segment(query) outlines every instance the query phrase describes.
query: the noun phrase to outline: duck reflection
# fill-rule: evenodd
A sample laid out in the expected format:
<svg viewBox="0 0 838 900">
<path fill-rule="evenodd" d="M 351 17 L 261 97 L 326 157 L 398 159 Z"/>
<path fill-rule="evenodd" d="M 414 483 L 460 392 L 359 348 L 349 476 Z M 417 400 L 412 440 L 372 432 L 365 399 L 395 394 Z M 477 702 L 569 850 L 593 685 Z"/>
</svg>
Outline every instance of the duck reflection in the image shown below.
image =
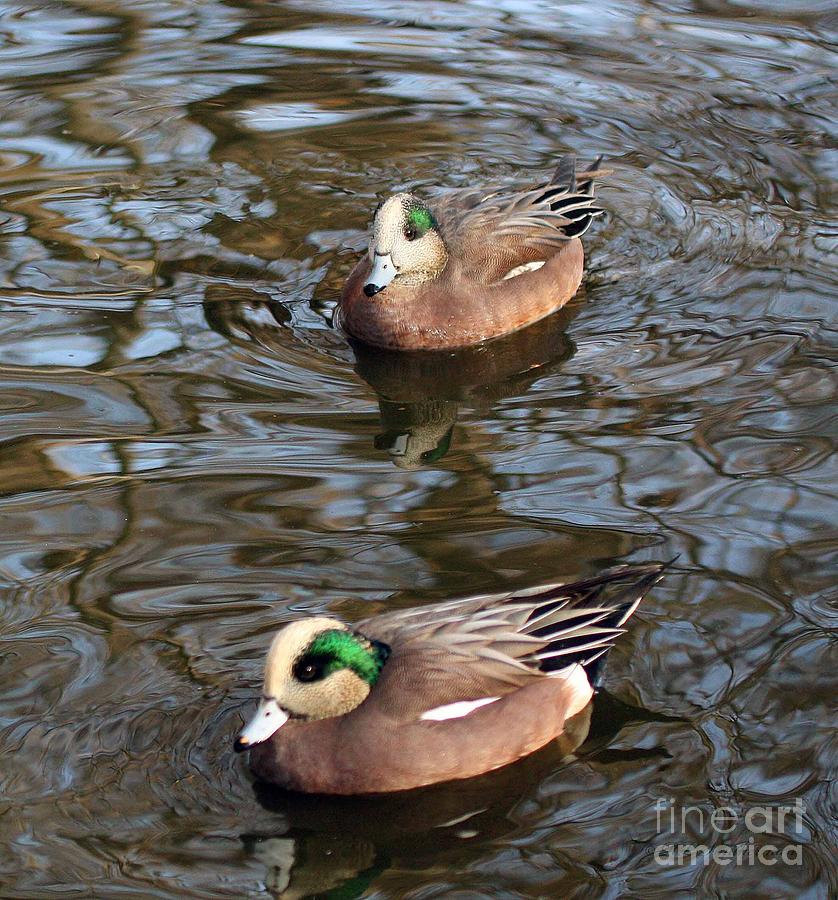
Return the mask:
<svg viewBox="0 0 838 900">
<path fill-rule="evenodd" d="M 275 897 L 300 898 L 339 889 L 342 896 L 360 896 L 373 880 L 397 861 L 399 867 L 455 866 L 465 844 L 496 839 L 512 831 L 516 826 L 511 814 L 516 806 L 586 740 L 591 726 L 591 705 L 568 722 L 567 730 L 546 748 L 512 765 L 480 777 L 395 794 L 360 797 L 322 797 L 289 792 L 258 782 L 253 786 L 258 802 L 269 811 L 279 814 L 282 824 L 277 834 L 243 835 L 245 848 L 266 867 L 265 884 Z"/>
<path fill-rule="evenodd" d="M 394 464 L 401 468 L 417 468 L 424 464 L 430 464 L 442 458 L 449 450 L 460 405 L 455 401 L 430 399 L 413 403 L 404 403 L 379 397 L 379 409 L 383 431 L 374 438 L 375 449 L 386 452 Z"/>
<path fill-rule="evenodd" d="M 378 393 L 382 430 L 375 439 L 375 448 L 387 453 L 394 464 L 402 468 L 415 468 L 437 462 L 448 452 L 461 404 L 479 405 L 524 392 L 537 380 L 558 370 L 574 353 L 575 347 L 565 331 L 574 311 L 565 309 L 522 330 L 484 344 L 453 351 L 390 351 L 351 341 L 357 373 Z"/>
<path fill-rule="evenodd" d="M 353 364 L 357 373 L 378 395 L 381 429 L 373 444 L 400 468 L 413 469 L 438 462 L 450 450 L 461 405 L 481 407 L 508 396 L 524 394 L 535 381 L 558 371 L 577 349 L 567 334 L 567 326 L 580 305 L 577 300 L 550 316 L 523 329 L 486 343 L 451 351 L 396 351 L 373 347 L 351 339 L 348 348 L 340 332 L 297 320 L 283 305 L 258 292 L 213 285 L 205 303 L 205 316 L 212 329 L 230 339 L 254 342 L 267 350 L 275 360 L 288 355 L 288 330 L 303 344 L 311 344 L 322 357 Z"/>
<path fill-rule="evenodd" d="M 508 840 L 521 829 L 526 810 L 547 801 L 559 806 L 579 788 L 579 766 L 589 759 L 633 766 L 647 759 L 668 760 L 669 754 L 661 747 L 625 750 L 608 749 L 622 728 L 641 722 L 668 721 L 667 717 L 624 704 L 603 690 L 592 704 L 567 723 L 566 731 L 550 745 L 514 764 L 482 776 L 400 793 L 361 797 L 326 797 L 293 793 L 258 782 L 253 785 L 257 801 L 278 818 L 275 832 L 241 835 L 246 850 L 265 867 L 264 882 L 273 895 L 284 900 L 334 892 L 347 897 L 362 896 L 376 879 L 394 877 L 401 870 L 434 868 L 458 872 L 474 858 L 475 845 L 495 845 Z"/>
</svg>

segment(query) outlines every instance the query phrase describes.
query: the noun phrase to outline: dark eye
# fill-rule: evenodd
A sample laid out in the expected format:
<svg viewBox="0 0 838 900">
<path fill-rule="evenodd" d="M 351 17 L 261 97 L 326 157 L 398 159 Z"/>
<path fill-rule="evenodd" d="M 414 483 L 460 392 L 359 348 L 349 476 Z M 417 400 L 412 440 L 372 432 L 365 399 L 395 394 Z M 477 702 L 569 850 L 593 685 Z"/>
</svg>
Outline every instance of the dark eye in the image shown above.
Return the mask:
<svg viewBox="0 0 838 900">
<path fill-rule="evenodd" d="M 418 234 L 417 230 L 412 226 L 408 226 L 404 232 L 404 237 L 409 241 L 413 241 L 417 238 Z"/>
<path fill-rule="evenodd" d="M 297 674 L 298 679 L 305 682 L 314 681 L 320 673 L 319 667 L 310 663 L 302 666 Z"/>
<path fill-rule="evenodd" d="M 299 660 L 294 667 L 293 674 L 298 681 L 305 682 L 312 682 L 317 680 L 323 676 L 324 672 L 324 667 L 322 662 L 315 658 L 308 656 Z"/>
</svg>

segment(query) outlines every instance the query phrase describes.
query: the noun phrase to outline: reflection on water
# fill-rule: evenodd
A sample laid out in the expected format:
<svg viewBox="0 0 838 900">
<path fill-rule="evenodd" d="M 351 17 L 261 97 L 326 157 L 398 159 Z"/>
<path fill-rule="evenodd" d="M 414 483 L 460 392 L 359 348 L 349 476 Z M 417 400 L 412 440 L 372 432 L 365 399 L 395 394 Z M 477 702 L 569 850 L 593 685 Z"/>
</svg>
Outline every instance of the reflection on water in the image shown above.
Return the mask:
<svg viewBox="0 0 838 900">
<path fill-rule="evenodd" d="M 518 896 L 727 895 L 826 896 L 837 882 L 829 788 L 834 769 L 834 388 L 834 32 L 827 3 L 619 2 L 537 4 L 515 0 L 390 4 L 151 0 L 144 3 L 0 1 L 0 300 L 0 617 L 1 885 L 3 895 L 244 896 L 287 885 L 286 897 L 341 889 L 349 896 Z M 242 762 L 228 750 L 277 624 L 323 609 L 353 619 L 382 608 L 589 574 L 611 563 L 680 556 L 675 571 L 651 594 L 612 653 L 591 736 L 566 761 L 549 754 L 507 770 L 469 799 L 469 786 L 377 802 L 343 820 L 328 802 L 256 795 Z M 330 327 L 330 310 L 364 240 L 369 214 L 384 193 L 408 187 L 483 185 L 545 172 L 568 150 L 590 159 L 602 152 L 615 172 L 601 187 L 610 215 L 588 235 L 590 277 L 572 310 L 510 339 L 450 357 L 364 353 Z M 658 865 L 657 798 L 709 809 L 805 801 L 800 866 Z"/>
<path fill-rule="evenodd" d="M 288 896 L 306 896 L 341 886 L 373 869 L 376 877 L 391 869 L 432 867 L 447 870 L 455 877 L 463 865 L 463 848 L 476 843 L 487 845 L 512 837 L 515 831 L 515 810 L 523 805 L 534 787 L 574 763 L 570 756 L 587 739 L 591 724 L 590 706 L 570 721 L 566 732 L 554 744 L 513 766 L 476 778 L 388 796 L 352 797 L 319 797 L 287 793 L 257 782 L 254 789 L 259 804 L 279 815 L 271 835 L 248 835 L 243 839 L 253 854 L 267 865 L 269 880 L 289 892 Z M 337 866 L 323 867 L 323 857 L 336 851 L 342 863 Z M 568 786 L 566 769 L 561 782 L 565 790 Z M 397 894 L 397 881 L 388 889 Z"/>
<path fill-rule="evenodd" d="M 486 404 L 503 396 L 524 394 L 529 384 L 554 372 L 573 352 L 572 344 L 565 332 L 571 313 L 563 311 L 516 333 L 480 346 L 445 352 L 400 352 L 381 350 L 353 342 L 357 373 L 379 394 L 379 407 L 383 432 L 376 436 L 375 447 L 387 452 L 394 464 L 405 469 L 435 463 L 449 450 L 460 401 Z"/>
</svg>

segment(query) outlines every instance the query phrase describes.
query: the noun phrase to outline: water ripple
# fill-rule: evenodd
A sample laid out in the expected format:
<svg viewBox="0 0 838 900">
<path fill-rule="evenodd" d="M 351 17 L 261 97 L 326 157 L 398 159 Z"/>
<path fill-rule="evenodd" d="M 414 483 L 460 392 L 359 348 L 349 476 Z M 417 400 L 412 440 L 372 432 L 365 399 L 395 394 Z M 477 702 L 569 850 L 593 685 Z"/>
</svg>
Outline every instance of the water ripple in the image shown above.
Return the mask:
<svg viewBox="0 0 838 900">
<path fill-rule="evenodd" d="M 4 4 L 0 18 L 0 290 L 5 310 L 0 325 L 0 623 L 3 891 L 11 895 L 246 896 L 267 886 L 292 898 L 346 889 L 389 896 L 511 895 L 827 895 L 837 882 L 829 799 L 835 565 L 834 66 L 829 3 L 634 1 L 546 5 L 507 0 L 405 4 L 285 0 L 276 4 L 88 3 Z M 613 562 L 678 555 L 673 572 L 645 601 L 613 652 L 586 741 L 564 762 L 559 749 L 483 781 L 416 795 L 344 804 L 256 792 L 229 744 L 257 693 L 264 648 L 276 625 L 310 612 L 348 616 L 597 571 Z M 388 189 L 470 186 L 540 178 L 566 150 L 588 160 L 603 152 L 613 173 L 600 188 L 610 216 L 586 237 L 590 273 L 583 291 L 560 322 L 445 360 L 396 359 L 351 348 L 330 321 L 339 288 L 365 241 L 370 212 Z M 799 866 L 659 866 L 654 849 L 674 839 L 655 825 L 658 799 L 704 808 L 806 802 Z"/>
</svg>

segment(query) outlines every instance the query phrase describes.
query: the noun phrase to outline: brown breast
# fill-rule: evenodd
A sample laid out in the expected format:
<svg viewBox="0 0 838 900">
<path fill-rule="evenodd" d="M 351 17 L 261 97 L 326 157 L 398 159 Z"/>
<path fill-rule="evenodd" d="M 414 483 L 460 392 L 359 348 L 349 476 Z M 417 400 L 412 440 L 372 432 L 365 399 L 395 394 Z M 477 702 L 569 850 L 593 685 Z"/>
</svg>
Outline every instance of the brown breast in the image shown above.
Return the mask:
<svg viewBox="0 0 838 900">
<path fill-rule="evenodd" d="M 251 749 L 250 767 L 257 777 L 280 786 L 311 793 L 338 794 L 375 793 L 404 790 L 444 781 L 475 776 L 508 764 L 539 749 L 562 733 L 569 713 L 562 679 L 544 677 L 462 718 L 439 722 L 421 721 L 403 725 L 382 715 L 373 704 L 363 704 L 346 716 L 312 722 L 291 721 L 281 728 L 271 740 Z"/>
<path fill-rule="evenodd" d="M 541 269 L 490 285 L 483 285 L 466 278 L 462 269 L 451 260 L 439 278 L 420 286 L 399 285 L 397 280 L 371 298 L 363 294 L 363 285 L 369 270 L 369 259 L 365 256 L 354 268 L 345 285 L 340 299 L 339 323 L 350 335 L 373 345 L 395 349 L 440 349 L 461 347 L 505 334 L 530 324 L 562 307 L 576 292 L 582 279 L 584 256 L 581 241 L 574 239 L 567 242 Z"/>
</svg>

